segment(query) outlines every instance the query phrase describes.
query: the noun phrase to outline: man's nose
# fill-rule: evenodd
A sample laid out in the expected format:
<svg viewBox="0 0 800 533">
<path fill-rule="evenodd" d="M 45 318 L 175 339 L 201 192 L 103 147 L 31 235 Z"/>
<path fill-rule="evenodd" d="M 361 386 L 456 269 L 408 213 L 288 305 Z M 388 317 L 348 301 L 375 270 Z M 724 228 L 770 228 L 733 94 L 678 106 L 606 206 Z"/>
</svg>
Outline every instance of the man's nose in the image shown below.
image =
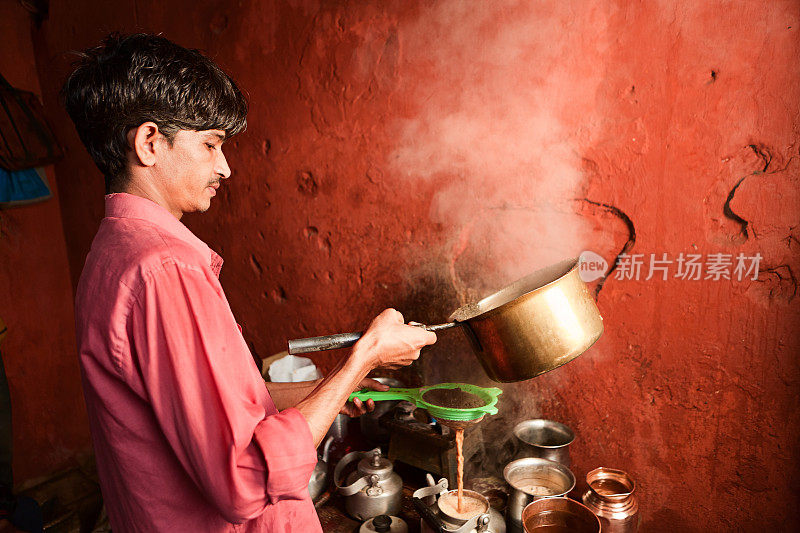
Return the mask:
<svg viewBox="0 0 800 533">
<path fill-rule="evenodd" d="M 221 179 L 226 179 L 230 177 L 231 171 L 228 164 L 224 154 L 220 149 L 219 154 L 216 160 L 215 169 L 214 168 L 215 173 L 219 175 Z"/>
</svg>

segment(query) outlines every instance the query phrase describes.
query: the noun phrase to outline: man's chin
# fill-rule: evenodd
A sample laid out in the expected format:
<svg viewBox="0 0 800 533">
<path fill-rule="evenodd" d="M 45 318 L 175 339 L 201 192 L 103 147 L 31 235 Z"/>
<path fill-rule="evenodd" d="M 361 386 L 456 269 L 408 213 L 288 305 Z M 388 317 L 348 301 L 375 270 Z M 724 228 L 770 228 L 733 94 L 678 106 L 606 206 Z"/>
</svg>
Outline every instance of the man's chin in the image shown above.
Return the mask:
<svg viewBox="0 0 800 533">
<path fill-rule="evenodd" d="M 196 205 L 190 210 L 188 210 L 184 211 L 184 214 L 203 213 L 204 213 L 209 210 L 210 206 L 210 202 L 206 204 L 200 204 Z"/>
<path fill-rule="evenodd" d="M 208 197 L 203 199 L 199 202 L 198 209 L 197 211 L 201 213 L 208 211 L 212 203 L 212 198 Z"/>
</svg>

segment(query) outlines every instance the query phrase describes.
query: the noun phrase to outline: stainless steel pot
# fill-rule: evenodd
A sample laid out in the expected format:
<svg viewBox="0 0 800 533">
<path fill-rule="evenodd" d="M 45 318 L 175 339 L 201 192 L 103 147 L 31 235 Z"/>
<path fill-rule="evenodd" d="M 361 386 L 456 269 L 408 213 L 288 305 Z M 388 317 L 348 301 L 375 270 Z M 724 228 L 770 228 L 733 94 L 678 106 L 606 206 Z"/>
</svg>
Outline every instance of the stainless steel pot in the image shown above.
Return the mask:
<svg viewBox="0 0 800 533">
<path fill-rule="evenodd" d="M 488 376 L 495 381 L 510 382 L 529 379 L 567 363 L 588 349 L 603 333 L 602 318 L 587 287 L 579 276 L 580 260 L 570 259 L 542 269 L 475 303 L 460 308 L 449 317 L 450 323 L 429 326 L 413 323 L 432 331 L 436 331 L 460 325 Z M 352 346 L 361 337 L 361 333 L 342 334 L 289 341 L 289 353 L 294 354 Z"/>
<path fill-rule="evenodd" d="M 514 427 L 513 432 L 516 439 L 516 449 L 515 458 L 538 457 L 558 462 L 568 467 L 570 466 L 569 446 L 575 438 L 574 432 L 567 426 L 558 422 L 543 419 L 524 420 Z"/>
<path fill-rule="evenodd" d="M 326 440 L 323 446 L 322 453 L 319 457 L 311 476 L 308 487 L 310 496 L 313 501 L 323 494 L 328 484 L 328 458 L 331 445 L 334 440 L 333 436 L 329 436 Z"/>
<path fill-rule="evenodd" d="M 382 401 L 375 403 L 375 409 L 371 412 L 367 412 L 359 417 L 361 433 L 366 439 L 375 444 L 384 444 L 389 442 L 389 431 L 379 425 L 379 419 L 397 405 L 400 401 Z M 405 387 L 403 383 L 396 379 L 383 377 L 379 377 L 375 380 L 392 388 L 400 388 Z"/>
<path fill-rule="evenodd" d="M 537 458 L 525 458 L 513 461 L 506 466 L 503 473 L 505 480 L 514 489 L 507 503 L 507 522 L 512 529 L 517 531 L 521 530 L 523 518 L 523 511 L 528 504 L 539 499 L 546 498 L 564 496 L 574 488 L 576 480 L 571 471 L 565 466 L 559 463 L 545 459 Z"/>
<path fill-rule="evenodd" d="M 348 416 L 341 413 L 337 415 L 326 433 L 326 437 L 332 437 L 337 441 L 343 440 L 348 434 L 348 428 L 351 418 Z"/>
</svg>

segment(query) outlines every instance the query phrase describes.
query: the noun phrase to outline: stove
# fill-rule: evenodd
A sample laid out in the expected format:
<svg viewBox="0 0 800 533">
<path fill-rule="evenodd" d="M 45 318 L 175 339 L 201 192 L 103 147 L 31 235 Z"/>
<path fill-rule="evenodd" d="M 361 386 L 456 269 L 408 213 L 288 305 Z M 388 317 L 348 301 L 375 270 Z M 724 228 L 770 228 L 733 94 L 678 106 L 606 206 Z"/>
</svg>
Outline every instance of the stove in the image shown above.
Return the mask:
<svg viewBox="0 0 800 533">
<path fill-rule="evenodd" d="M 417 408 L 409 402 L 400 402 L 393 411 L 388 412 L 379 420 L 379 424 L 389 432 L 388 458 L 393 461 L 398 461 L 431 473 L 437 479 L 444 476 L 452 487 L 456 487 L 457 465 L 454 430 L 439 423 L 424 410 Z M 480 424 L 472 424 L 465 427 L 463 451 L 465 465 L 474 454 L 483 452 L 483 442 Z"/>
</svg>

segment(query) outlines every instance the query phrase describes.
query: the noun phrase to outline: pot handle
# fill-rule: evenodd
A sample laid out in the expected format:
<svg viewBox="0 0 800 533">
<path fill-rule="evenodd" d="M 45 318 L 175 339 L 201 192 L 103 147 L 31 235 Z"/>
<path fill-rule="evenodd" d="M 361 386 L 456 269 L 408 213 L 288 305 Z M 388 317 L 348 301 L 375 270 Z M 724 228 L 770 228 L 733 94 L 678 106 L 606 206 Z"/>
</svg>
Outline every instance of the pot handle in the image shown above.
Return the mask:
<svg viewBox="0 0 800 533">
<path fill-rule="evenodd" d="M 366 389 L 353 392 L 349 397 L 348 402 L 356 398 L 362 401 L 366 401 L 370 399 L 374 401 L 394 401 L 399 400 L 410 401 L 416 404 L 419 399 L 419 389 L 399 388 L 390 388 L 389 390 L 383 391 L 377 391 Z"/>
<path fill-rule="evenodd" d="M 288 353 L 293 355 L 298 354 L 351 347 L 363 336 L 363 332 L 355 332 L 351 333 L 345 333 L 298 339 L 288 341 Z M 454 322 L 432 325 L 427 325 L 416 322 L 409 322 L 408 325 L 422 328 L 428 331 L 437 331 L 452 328 L 460 323 Z"/>
<path fill-rule="evenodd" d="M 292 340 L 288 340 L 288 354 L 297 354 L 351 347 L 360 339 L 363 334 L 362 332 L 354 332 L 307 338 Z"/>
<path fill-rule="evenodd" d="M 334 440 L 333 434 L 326 439 L 324 443 L 322 451 L 322 455 L 321 459 L 327 464 L 329 458 L 329 454 L 330 448 Z"/>
<path fill-rule="evenodd" d="M 380 454 L 380 448 L 376 448 L 367 452 L 358 451 L 350 452 L 341 459 L 334 469 L 334 484 L 337 490 L 344 496 L 349 496 L 357 493 L 369 484 L 369 480 L 367 476 L 363 476 L 351 484 L 346 486 L 342 486 L 340 477 L 346 466 L 352 462 L 375 454 Z"/>
<path fill-rule="evenodd" d="M 443 523 L 440 518 L 436 516 L 430 508 L 424 504 L 420 498 L 414 497 L 413 496 L 412 501 L 413 506 L 423 520 L 433 529 L 434 533 L 447 533 Z"/>
</svg>

